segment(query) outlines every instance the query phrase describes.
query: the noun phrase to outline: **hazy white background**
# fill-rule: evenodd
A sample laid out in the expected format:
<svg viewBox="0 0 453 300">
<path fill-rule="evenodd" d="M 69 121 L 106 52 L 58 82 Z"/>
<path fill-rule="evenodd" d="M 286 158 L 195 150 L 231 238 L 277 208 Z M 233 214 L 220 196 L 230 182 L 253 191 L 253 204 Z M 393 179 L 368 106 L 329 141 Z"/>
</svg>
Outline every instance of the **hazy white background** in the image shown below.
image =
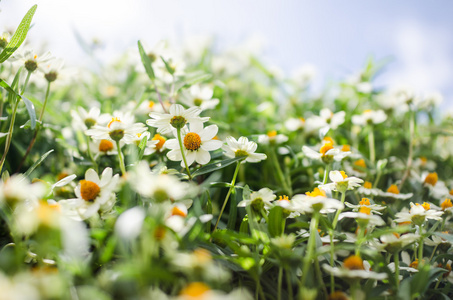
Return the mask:
<svg viewBox="0 0 453 300">
<path fill-rule="evenodd" d="M 38 8 L 34 18 L 34 26 L 28 38 L 34 45 L 47 40 L 49 49 L 56 56 L 62 57 L 70 64 L 84 64 L 88 63 L 73 34 L 76 29 L 87 41 L 96 38 L 102 41 L 106 59 L 114 57 L 127 48 L 136 47 L 136 40 L 141 39 L 152 45 L 163 38 L 178 41 L 192 35 L 212 35 L 216 37 L 216 47 L 221 48 L 233 47 L 254 34 L 263 37 L 266 41 L 264 51 L 265 60 L 289 73 L 298 66 L 309 63 L 315 65 L 318 70 L 317 84 L 320 85 L 331 79 L 344 78 L 359 70 L 370 55 L 377 59 L 392 58 L 391 62 L 376 82 L 380 85 L 395 85 L 408 84 L 420 91 L 438 90 L 444 94 L 444 106 L 453 107 L 453 0 L 428 1 L 418 0 L 390 0 L 368 1 L 359 0 L 337 1 L 316 1 L 212 0 L 198 1 L 168 0 L 164 1 L 126 0 L 1 0 L 0 5 L 0 30 L 16 27 L 27 10 L 37 2 Z"/>
</svg>

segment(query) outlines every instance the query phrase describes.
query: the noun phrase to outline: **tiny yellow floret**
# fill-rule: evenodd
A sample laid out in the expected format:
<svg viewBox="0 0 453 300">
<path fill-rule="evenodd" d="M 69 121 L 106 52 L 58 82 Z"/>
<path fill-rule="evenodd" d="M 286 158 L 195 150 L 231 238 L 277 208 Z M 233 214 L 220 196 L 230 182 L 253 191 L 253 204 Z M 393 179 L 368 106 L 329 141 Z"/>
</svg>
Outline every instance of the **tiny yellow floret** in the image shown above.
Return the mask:
<svg viewBox="0 0 453 300">
<path fill-rule="evenodd" d="M 201 145 L 201 140 L 200 136 L 196 133 L 192 132 L 189 132 L 184 138 L 184 145 L 186 149 L 191 151 L 195 151 L 199 149 Z"/>
<path fill-rule="evenodd" d="M 102 140 L 101 140 L 98 147 L 100 152 L 106 152 L 110 151 L 114 149 L 114 145 L 111 141 L 104 139 Z"/>
<path fill-rule="evenodd" d="M 345 152 L 349 152 L 351 150 L 350 146 L 345 144 L 344 146 L 343 144 L 341 151 Z"/>
<path fill-rule="evenodd" d="M 326 142 L 320 149 L 320 152 L 324 157 L 328 151 L 334 148 L 332 143 L 330 142 Z"/>
<path fill-rule="evenodd" d="M 436 172 L 432 172 L 434 173 L 429 173 L 424 180 L 424 183 L 427 184 L 432 185 L 430 186 L 435 186 L 438 180 L 438 176 Z"/>
<path fill-rule="evenodd" d="M 116 122 L 121 122 L 121 120 L 117 117 L 113 117 L 111 121 L 108 123 L 107 127 L 110 128 L 113 123 Z"/>
<path fill-rule="evenodd" d="M 371 201 L 367 198 L 362 198 L 362 199 L 359 203 L 359 205 L 371 205 L 370 202 Z"/>
<path fill-rule="evenodd" d="M 189 284 L 185 287 L 185 288 L 181 290 L 180 295 L 183 296 L 187 296 L 186 300 L 187 299 L 203 299 L 201 298 L 206 292 L 210 291 L 210 287 L 205 284 L 201 282 L 193 282 Z"/>
<path fill-rule="evenodd" d="M 326 197 L 326 193 L 322 190 L 316 187 L 315 187 L 313 191 L 311 192 L 307 192 L 305 193 L 306 195 L 311 197 L 315 197 L 319 196 Z"/>
<path fill-rule="evenodd" d="M 80 191 L 82 199 L 86 201 L 94 201 L 96 198 L 100 193 L 100 187 L 95 183 L 91 181 L 85 180 L 81 180 L 80 183 Z"/>
<path fill-rule="evenodd" d="M 392 184 L 387 190 L 388 193 L 397 194 L 401 193 L 400 192 L 397 186 L 398 185 Z"/>
<path fill-rule="evenodd" d="M 365 181 L 363 185 L 363 187 L 367 189 L 371 189 L 372 187 L 372 183 L 368 181 Z"/>
<path fill-rule="evenodd" d="M 347 179 L 348 177 L 344 171 L 340 171 L 341 175 L 342 175 L 343 179 Z"/>
<path fill-rule="evenodd" d="M 351 270 L 364 270 L 363 261 L 359 256 L 353 255 L 351 256 L 350 256 L 344 260 L 343 267 L 348 269 Z"/>
<path fill-rule="evenodd" d="M 453 207 L 453 205 L 451 199 L 446 198 L 442 203 L 441 205 L 441 209 L 444 211 L 449 208 Z"/>
</svg>

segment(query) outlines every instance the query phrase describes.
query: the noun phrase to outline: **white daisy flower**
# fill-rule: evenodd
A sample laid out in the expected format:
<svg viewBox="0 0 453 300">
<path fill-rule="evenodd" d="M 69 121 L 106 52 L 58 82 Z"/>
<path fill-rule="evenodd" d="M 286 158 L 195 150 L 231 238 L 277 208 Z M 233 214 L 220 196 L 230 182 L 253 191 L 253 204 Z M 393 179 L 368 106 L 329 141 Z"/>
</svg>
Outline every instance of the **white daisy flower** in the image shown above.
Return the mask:
<svg viewBox="0 0 453 300">
<path fill-rule="evenodd" d="M 103 139 L 116 141 L 122 141 L 126 144 L 130 144 L 135 142 L 138 134 L 143 134 L 146 130 L 146 126 L 142 123 L 133 123 L 134 117 L 129 113 L 124 114 L 120 112 L 114 112 L 114 115 L 109 123 L 105 126 L 95 125 L 90 129 L 86 130 L 86 134 L 90 136 L 94 139 Z"/>
<path fill-rule="evenodd" d="M 227 145 L 225 145 L 221 148 L 226 151 L 225 156 L 232 158 L 244 156 L 246 158 L 241 163 L 250 162 L 258 162 L 267 158 L 266 154 L 260 153 L 255 153 L 257 148 L 257 144 L 253 141 L 249 141 L 247 137 L 241 137 L 237 140 L 230 136 L 226 138 Z"/>
<path fill-rule="evenodd" d="M 339 201 L 335 199 L 327 197 L 325 192 L 318 188 L 314 188 L 313 192 L 307 192 L 306 195 L 298 194 L 293 196 L 292 201 L 295 210 L 303 214 L 309 213 L 318 212 L 325 214 L 337 211 L 339 209 L 343 209 L 344 205 Z"/>
<path fill-rule="evenodd" d="M 305 119 L 303 118 L 290 118 L 285 121 L 284 126 L 290 131 L 295 131 L 303 129 L 305 126 Z"/>
<path fill-rule="evenodd" d="M 274 144 L 281 144 L 286 142 L 287 140 L 288 142 L 288 137 L 285 135 L 281 134 L 277 134 L 277 131 L 274 130 L 272 131 L 267 132 L 267 134 L 262 134 L 258 136 L 258 143 L 265 145 Z"/>
<path fill-rule="evenodd" d="M 85 179 L 80 181 L 75 189 L 76 199 L 61 200 L 58 202 L 61 206 L 63 212 L 70 216 L 74 216 L 74 212 L 77 213 L 78 217 L 83 220 L 89 218 L 98 212 L 104 214 L 110 212 L 114 205 L 116 200 L 116 196 L 114 191 L 118 184 L 119 180 L 119 175 L 117 174 L 113 176 L 112 168 L 106 168 L 102 173 L 100 178 L 98 175 L 93 169 L 88 169 L 85 174 Z"/>
<path fill-rule="evenodd" d="M 376 246 L 382 250 L 383 251 L 384 250 L 392 253 L 398 251 L 408 245 L 418 241 L 421 237 L 417 234 L 409 233 L 401 235 L 397 233 L 392 233 L 394 234 L 387 234 L 380 236 L 380 241 L 381 243 Z"/>
<path fill-rule="evenodd" d="M 429 172 L 424 172 L 421 177 L 421 178 L 423 182 L 423 186 L 428 188 L 431 196 L 435 198 L 442 198 L 449 195 L 449 190 L 446 186 L 444 182 L 438 179 L 438 176 L 436 172 L 428 173 Z"/>
<path fill-rule="evenodd" d="M 368 124 L 379 124 L 383 122 L 387 119 L 387 116 L 383 110 L 379 110 L 375 111 L 371 110 L 366 110 L 360 115 L 356 115 L 352 116 L 352 123 L 356 125 L 363 126 L 364 126 Z"/>
<path fill-rule="evenodd" d="M 72 121 L 72 125 L 76 130 L 80 130 L 85 131 L 89 129 L 95 125 L 102 125 L 107 124 L 110 118 L 108 114 L 103 114 L 101 115 L 99 107 L 93 107 L 87 112 L 83 107 L 78 107 L 77 111 L 73 110 L 71 111 Z"/>
<path fill-rule="evenodd" d="M 333 267 L 327 264 L 324 264 L 323 267 L 327 272 L 341 278 L 352 279 L 368 279 L 383 280 L 387 278 L 387 273 L 379 273 L 370 271 L 369 263 L 365 262 L 359 257 L 355 255 L 352 255 L 344 260 L 343 265 L 341 268 Z"/>
<path fill-rule="evenodd" d="M 21 174 L 16 174 L 11 176 L 5 180 L 0 180 L 0 204 L 3 205 L 7 204 L 12 207 L 20 203 L 26 202 L 35 205 L 39 199 L 46 195 L 46 188 L 44 184 L 40 182 L 30 183 L 28 178 Z"/>
<path fill-rule="evenodd" d="M 218 131 L 217 125 L 211 125 L 204 128 L 201 122 L 190 123 L 190 131 L 186 133 L 183 129 L 181 139 L 183 140 L 184 152 L 188 166 L 189 166 L 195 161 L 202 165 L 208 164 L 211 158 L 209 151 L 213 151 L 222 147 L 223 142 L 219 140 L 213 139 L 216 135 Z M 166 141 L 165 147 L 172 150 L 167 153 L 168 158 L 173 161 L 181 161 L 181 166 L 185 167 L 178 139 L 171 139 Z"/>
<path fill-rule="evenodd" d="M 268 188 L 263 188 L 256 192 L 252 192 L 250 195 L 250 199 L 245 199 L 239 202 L 237 206 L 239 207 L 243 207 L 250 206 L 255 212 L 259 212 L 263 209 L 267 210 L 271 208 L 272 206 L 272 201 L 276 200 L 276 196 L 273 192 L 273 191 Z"/>
<path fill-rule="evenodd" d="M 198 116 L 201 112 L 201 109 L 197 107 L 192 107 L 186 110 L 185 111 L 184 107 L 178 104 L 173 104 L 170 108 L 169 114 L 164 113 L 152 112 L 148 115 L 152 118 L 145 121 L 149 126 L 156 127 L 158 133 L 165 134 L 170 134 L 175 129 L 181 129 L 188 123 L 192 124 L 197 123 L 203 123 L 208 121 L 210 117 L 204 117 L 202 118 Z"/>
<path fill-rule="evenodd" d="M 175 201 L 180 201 L 187 198 L 189 194 L 195 193 L 195 189 L 187 182 L 182 182 L 175 176 L 167 174 L 156 174 L 152 172 L 146 162 L 140 162 L 133 172 L 129 175 L 129 181 L 135 191 L 139 193 L 141 196 L 152 199 L 157 202 L 163 202 L 168 200 Z"/>
<path fill-rule="evenodd" d="M 362 198 L 362 199 L 359 203 L 359 205 L 354 205 L 348 202 L 345 202 L 345 205 L 348 207 L 353 209 L 353 211 L 358 211 L 362 208 L 360 207 L 366 207 L 370 209 L 372 213 L 382 214 L 378 211 L 384 210 L 386 207 L 387 206 L 377 205 L 379 204 L 370 203 L 370 199 L 366 198 Z"/>
<path fill-rule="evenodd" d="M 382 197 L 391 198 L 401 200 L 406 200 L 412 197 L 413 195 L 413 193 L 400 193 L 399 189 L 398 189 L 397 185 L 393 184 L 387 189 L 387 191 L 386 192 L 379 190 L 378 195 Z"/>
<path fill-rule="evenodd" d="M 359 194 L 367 196 L 378 196 L 378 195 L 383 192 L 379 189 L 374 188 L 372 187 L 372 183 L 368 181 L 365 181 L 363 185 L 358 188 L 357 191 Z"/>
<path fill-rule="evenodd" d="M 319 151 L 320 152 L 317 152 L 310 148 L 306 146 L 303 146 L 302 149 L 303 153 L 309 158 L 313 159 L 314 160 L 320 160 L 324 162 L 325 163 L 330 163 L 334 161 L 340 161 L 352 153 L 349 151 L 342 151 L 342 148 L 334 147 L 332 142 L 325 142 L 321 147 Z"/>
<path fill-rule="evenodd" d="M 38 69 L 43 73 L 45 78 L 48 82 L 52 82 L 56 80 L 64 64 L 64 60 L 60 58 L 59 59 L 55 59 L 51 60 L 48 62 L 39 64 Z"/>
<path fill-rule="evenodd" d="M 409 212 L 405 211 L 400 212 L 395 215 L 396 219 L 394 221 L 398 223 L 403 223 L 410 222 L 416 225 L 422 225 L 426 219 L 442 220 L 441 215 L 444 213 L 441 211 L 437 211 L 430 209 L 430 205 L 425 202 L 422 204 L 415 203 L 410 203 L 411 207 Z"/>
<path fill-rule="evenodd" d="M 50 52 L 48 52 L 42 55 L 38 55 L 33 51 L 35 50 L 26 50 L 22 52 L 19 52 L 21 51 L 14 53 L 13 57 L 11 57 L 10 61 L 19 61 L 23 63 L 27 71 L 32 72 L 36 71 L 41 69 L 39 68 L 40 64 L 42 64 L 47 63 L 53 59 Z"/>
<path fill-rule="evenodd" d="M 213 93 L 213 89 L 208 86 L 192 85 L 188 90 L 182 98 L 181 101 L 190 107 L 199 107 L 203 111 L 209 109 L 213 109 L 219 104 L 219 99 L 212 99 Z"/>
<path fill-rule="evenodd" d="M 342 220 L 344 218 L 350 218 L 354 219 L 359 223 L 362 228 L 362 226 L 364 227 L 368 225 L 373 226 L 380 226 L 385 225 L 385 224 L 384 220 L 380 217 L 371 213 L 371 209 L 365 206 L 362 206 L 358 212 L 346 212 L 340 213 L 338 220 Z"/>
<path fill-rule="evenodd" d="M 318 187 L 327 190 L 334 191 L 338 191 L 343 193 L 347 190 L 351 190 L 355 188 L 356 187 L 360 186 L 363 181 L 362 179 L 355 177 L 348 177 L 345 173 L 344 171 L 330 171 L 329 173 L 329 177 L 332 182 L 327 184 L 321 185 Z"/>
<path fill-rule="evenodd" d="M 320 111 L 320 116 L 313 116 L 307 119 L 306 126 L 307 131 L 310 132 L 315 131 L 321 128 L 328 127 L 333 130 L 337 129 L 340 125 L 344 123 L 345 119 L 345 112 L 341 111 L 334 114 L 329 108 L 325 108 Z"/>
</svg>

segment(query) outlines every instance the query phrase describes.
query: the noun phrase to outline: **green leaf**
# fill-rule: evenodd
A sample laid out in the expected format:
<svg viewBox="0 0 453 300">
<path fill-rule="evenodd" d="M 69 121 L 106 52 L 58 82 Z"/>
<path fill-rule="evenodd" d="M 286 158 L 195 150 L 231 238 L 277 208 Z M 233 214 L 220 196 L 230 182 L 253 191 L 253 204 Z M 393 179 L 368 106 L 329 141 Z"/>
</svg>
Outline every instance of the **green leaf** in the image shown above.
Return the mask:
<svg viewBox="0 0 453 300">
<path fill-rule="evenodd" d="M 31 125 L 31 129 L 35 129 L 36 125 L 36 115 L 34 106 L 32 102 L 24 96 L 19 95 L 19 94 L 2 79 L 0 79 L 0 86 L 4 88 L 11 94 L 23 100 L 28 112 L 30 119 Z"/>
<path fill-rule="evenodd" d="M 24 174 L 24 175 L 28 177 L 35 169 L 38 166 L 46 159 L 48 155 L 54 151 L 54 149 L 52 149 L 50 150 L 41 156 L 41 158 L 36 161 Z"/>
<path fill-rule="evenodd" d="M 146 135 L 140 142 L 138 147 L 139 149 L 138 161 L 139 159 L 140 161 L 143 157 L 147 142 L 148 142 L 148 138 Z"/>
<path fill-rule="evenodd" d="M 186 75 L 183 79 L 180 80 L 175 83 L 175 90 L 177 91 L 182 88 L 188 86 L 210 79 L 212 76 L 211 74 L 207 74 L 201 71 L 197 71 Z"/>
<path fill-rule="evenodd" d="M 244 159 L 246 157 L 234 157 L 236 158 L 227 159 L 216 163 L 212 163 L 204 166 L 192 173 L 192 177 L 205 174 L 208 173 L 224 168 L 227 166 Z"/>
<path fill-rule="evenodd" d="M 162 61 L 163 61 L 168 72 L 172 75 L 173 75 L 175 71 L 174 68 L 172 68 L 168 62 L 161 56 Z"/>
<path fill-rule="evenodd" d="M 142 62 L 145 68 L 146 72 L 151 80 L 152 81 L 154 82 L 155 76 L 154 71 L 152 65 L 152 63 L 150 59 L 146 53 L 139 39 L 138 44 L 139 51 L 141 58 Z"/>
<path fill-rule="evenodd" d="M 3 50 L 0 54 L 0 63 L 3 63 L 7 59 L 18 49 L 25 39 L 31 24 L 32 19 L 37 8 L 36 4 L 30 8 L 30 9 L 24 17 L 18 27 L 10 41 Z"/>
<path fill-rule="evenodd" d="M 269 211 L 268 220 L 268 230 L 271 236 L 274 237 L 282 235 L 284 231 L 284 222 L 285 220 L 283 216 L 283 208 L 279 206 L 275 206 Z"/>
</svg>

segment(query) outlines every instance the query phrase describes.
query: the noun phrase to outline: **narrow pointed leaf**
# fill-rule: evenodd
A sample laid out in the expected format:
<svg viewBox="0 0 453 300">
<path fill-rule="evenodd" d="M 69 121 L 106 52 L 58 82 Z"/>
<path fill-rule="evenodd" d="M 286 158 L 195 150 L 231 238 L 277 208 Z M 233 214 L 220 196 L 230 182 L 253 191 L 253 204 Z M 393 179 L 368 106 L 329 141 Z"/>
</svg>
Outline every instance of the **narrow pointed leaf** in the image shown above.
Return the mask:
<svg viewBox="0 0 453 300">
<path fill-rule="evenodd" d="M 18 49 L 25 39 L 30 27 L 31 22 L 37 8 L 36 4 L 30 8 L 30 9 L 24 17 L 18 27 L 10 41 L 3 50 L 0 54 L 0 63 L 3 63 L 5 61 Z"/>
<path fill-rule="evenodd" d="M 155 77 L 154 71 L 152 65 L 152 63 L 150 59 L 146 53 L 140 41 L 138 41 L 138 45 L 139 51 L 141 58 L 141 60 L 145 68 L 146 72 L 151 80 L 154 81 Z"/>
</svg>

